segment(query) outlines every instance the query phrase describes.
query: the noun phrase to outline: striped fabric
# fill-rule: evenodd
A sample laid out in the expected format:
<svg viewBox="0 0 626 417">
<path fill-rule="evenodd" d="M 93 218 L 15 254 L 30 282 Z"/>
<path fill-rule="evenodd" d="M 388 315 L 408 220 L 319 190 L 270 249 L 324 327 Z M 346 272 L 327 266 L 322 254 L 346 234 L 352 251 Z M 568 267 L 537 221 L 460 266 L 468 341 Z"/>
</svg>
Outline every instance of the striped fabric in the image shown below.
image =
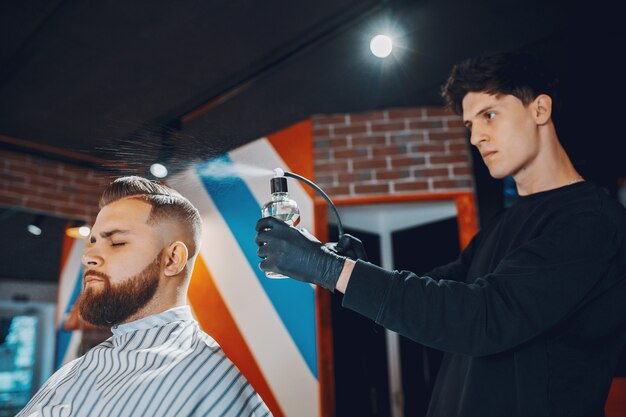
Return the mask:
<svg viewBox="0 0 626 417">
<path fill-rule="evenodd" d="M 70 416 L 74 417 L 89 416 L 233 416 L 258 417 L 271 415 L 265 404 L 237 368 L 226 356 L 214 340 L 201 330 L 193 317 L 189 306 L 184 306 L 112 328 L 113 336 L 92 349 L 83 356 L 65 365 L 53 375 L 18 415 L 19 417 L 42 416 Z"/>
</svg>

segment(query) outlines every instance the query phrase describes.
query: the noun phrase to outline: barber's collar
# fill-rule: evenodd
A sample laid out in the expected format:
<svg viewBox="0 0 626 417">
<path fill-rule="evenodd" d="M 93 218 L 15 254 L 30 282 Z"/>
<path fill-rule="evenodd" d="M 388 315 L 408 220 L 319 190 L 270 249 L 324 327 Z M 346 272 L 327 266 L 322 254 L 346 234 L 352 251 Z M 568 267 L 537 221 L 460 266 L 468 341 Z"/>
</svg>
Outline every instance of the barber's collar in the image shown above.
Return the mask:
<svg viewBox="0 0 626 417">
<path fill-rule="evenodd" d="M 176 321 L 193 321 L 194 319 L 189 305 L 186 305 L 173 308 L 160 313 L 130 322 L 113 326 L 111 330 L 114 336 L 119 336 L 132 331 L 143 330 L 163 326 Z"/>
</svg>

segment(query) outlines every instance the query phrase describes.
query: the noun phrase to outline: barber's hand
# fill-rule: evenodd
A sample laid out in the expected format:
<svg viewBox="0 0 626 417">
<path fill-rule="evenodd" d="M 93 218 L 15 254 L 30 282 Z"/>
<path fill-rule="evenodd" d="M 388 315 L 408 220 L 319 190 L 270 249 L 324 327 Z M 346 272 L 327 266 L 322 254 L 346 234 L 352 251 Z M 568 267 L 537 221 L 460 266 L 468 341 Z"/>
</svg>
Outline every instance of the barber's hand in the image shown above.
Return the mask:
<svg viewBox="0 0 626 417">
<path fill-rule="evenodd" d="M 338 255 L 316 240 L 312 235 L 308 235 L 278 219 L 271 217 L 264 217 L 257 222 L 256 227 L 257 233 L 256 242 L 259 247 L 256 254 L 263 259 L 259 265 L 262 270 L 279 273 L 300 281 L 309 282 L 333 291 L 344 265 L 346 257 Z"/>
<path fill-rule="evenodd" d="M 331 242 L 324 245 L 339 255 L 344 256 L 350 258 L 354 260 L 362 260 L 366 262 L 368 261 L 367 255 L 363 246 L 361 240 L 349 234 L 343 234 L 338 242 Z"/>
</svg>

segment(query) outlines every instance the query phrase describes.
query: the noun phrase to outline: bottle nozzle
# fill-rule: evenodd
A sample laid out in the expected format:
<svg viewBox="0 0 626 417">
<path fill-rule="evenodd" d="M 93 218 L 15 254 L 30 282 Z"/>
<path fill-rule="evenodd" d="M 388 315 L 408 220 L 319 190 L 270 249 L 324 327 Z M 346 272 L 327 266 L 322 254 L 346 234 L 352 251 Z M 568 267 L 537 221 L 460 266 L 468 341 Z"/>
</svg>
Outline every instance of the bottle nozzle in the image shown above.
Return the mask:
<svg viewBox="0 0 626 417">
<path fill-rule="evenodd" d="M 271 193 L 273 194 L 277 192 L 281 192 L 284 193 L 288 192 L 287 179 L 284 175 L 284 171 L 277 167 L 274 171 L 276 175 L 270 179 Z"/>
</svg>

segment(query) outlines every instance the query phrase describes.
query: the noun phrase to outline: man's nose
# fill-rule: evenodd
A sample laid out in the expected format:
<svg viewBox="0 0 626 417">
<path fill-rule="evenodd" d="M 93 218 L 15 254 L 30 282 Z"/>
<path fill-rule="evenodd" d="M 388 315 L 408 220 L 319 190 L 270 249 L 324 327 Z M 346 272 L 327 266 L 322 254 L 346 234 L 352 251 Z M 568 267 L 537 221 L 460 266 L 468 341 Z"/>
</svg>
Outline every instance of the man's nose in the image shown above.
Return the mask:
<svg viewBox="0 0 626 417">
<path fill-rule="evenodd" d="M 93 249 L 95 248 L 89 248 L 82 257 L 82 264 L 87 267 L 94 267 L 99 266 L 102 264 L 103 260 L 101 256 Z"/>
<path fill-rule="evenodd" d="M 487 140 L 487 135 L 479 130 L 477 128 L 476 130 L 472 130 L 470 136 L 470 143 L 474 146 L 479 147 L 479 145 Z"/>
</svg>

